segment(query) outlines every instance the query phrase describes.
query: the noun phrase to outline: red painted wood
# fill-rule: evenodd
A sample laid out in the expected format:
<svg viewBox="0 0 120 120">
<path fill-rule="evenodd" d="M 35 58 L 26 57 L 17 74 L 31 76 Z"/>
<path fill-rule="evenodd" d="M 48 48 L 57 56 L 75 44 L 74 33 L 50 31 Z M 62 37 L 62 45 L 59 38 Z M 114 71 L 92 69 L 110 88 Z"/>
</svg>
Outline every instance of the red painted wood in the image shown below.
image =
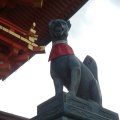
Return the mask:
<svg viewBox="0 0 120 120">
<path fill-rule="evenodd" d="M 14 61 L 17 62 L 21 62 L 28 61 L 30 57 L 30 55 L 24 54 L 22 55 L 18 55 L 20 56 L 16 57 Z"/>
<path fill-rule="evenodd" d="M 1 25 L 7 28 L 24 37 L 28 37 L 29 31 L 34 21 L 36 23 L 36 27 L 35 27 L 37 34 L 39 37 L 37 43 L 42 46 L 43 45 L 47 45 L 50 41 L 48 33 L 48 22 L 52 19 L 60 18 L 63 19 L 67 20 L 80 8 L 89 0 L 43 0 L 43 4 L 41 8 L 41 6 L 35 6 L 36 2 L 41 2 L 41 0 L 0 0 L 0 25 Z M 36 47 L 33 47 L 33 51 L 29 50 L 28 48 L 28 44 L 27 44 L 19 39 L 0 29 L 0 52 L 1 50 L 0 59 L 0 63 L 1 67 L 0 72 L 0 79 L 5 79 L 16 70 L 21 66 L 30 58 L 36 54 L 40 52 L 40 48 Z M 4 46 L 8 47 L 7 51 L 3 52 L 4 48 Z M 2 67 L 2 61 L 4 65 Z M 11 66 L 9 71 L 9 65 Z M 42 50 L 41 53 L 43 52 Z M 4 70 L 2 69 L 5 68 Z"/>
<path fill-rule="evenodd" d="M 0 17 L 0 23 L 4 26 L 5 26 L 9 29 L 11 29 L 21 34 L 25 35 L 29 34 L 27 33 L 29 32 L 22 29 L 18 26 L 9 21 L 4 18 Z"/>
<path fill-rule="evenodd" d="M 28 52 L 29 51 L 27 47 L 26 49 L 26 47 L 16 43 L 10 39 L 2 35 L 0 35 L 0 38 L 3 43 L 6 43 L 12 47 L 14 47 L 18 49 L 22 49 L 23 51 Z"/>
<path fill-rule="evenodd" d="M 11 69 L 11 65 L 8 63 L 2 63 L 4 64 L 0 64 L 0 72 L 3 71 L 1 72 L 6 72 L 6 71 Z"/>
</svg>

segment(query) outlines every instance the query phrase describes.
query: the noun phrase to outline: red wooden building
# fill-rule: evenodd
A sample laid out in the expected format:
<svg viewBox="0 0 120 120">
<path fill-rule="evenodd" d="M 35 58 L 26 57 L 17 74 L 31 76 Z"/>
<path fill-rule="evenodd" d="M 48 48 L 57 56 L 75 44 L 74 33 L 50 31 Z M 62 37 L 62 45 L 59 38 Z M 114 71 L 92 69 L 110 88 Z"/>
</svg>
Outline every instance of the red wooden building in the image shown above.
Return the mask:
<svg viewBox="0 0 120 120">
<path fill-rule="evenodd" d="M 52 19 L 61 18 L 67 20 L 79 10 L 88 0 L 0 0 L 0 80 L 4 80 L 11 74 L 27 61 L 36 54 L 43 53 L 45 52 L 44 46 L 46 46 L 50 41 L 48 33 L 48 26 L 47 28 L 48 22 Z"/>
</svg>

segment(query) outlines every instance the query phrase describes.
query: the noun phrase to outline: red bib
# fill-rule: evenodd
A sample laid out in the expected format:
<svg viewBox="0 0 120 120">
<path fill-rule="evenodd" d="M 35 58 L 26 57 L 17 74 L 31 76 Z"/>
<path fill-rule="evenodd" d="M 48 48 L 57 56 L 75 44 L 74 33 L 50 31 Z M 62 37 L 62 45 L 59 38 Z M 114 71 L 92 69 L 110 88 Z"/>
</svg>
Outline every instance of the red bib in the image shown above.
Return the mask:
<svg viewBox="0 0 120 120">
<path fill-rule="evenodd" d="M 64 43 L 58 43 L 60 44 L 56 44 L 52 46 L 51 52 L 49 57 L 49 61 L 53 60 L 54 59 L 63 55 L 67 55 L 74 54 L 74 53 L 72 49 L 68 44 Z"/>
</svg>

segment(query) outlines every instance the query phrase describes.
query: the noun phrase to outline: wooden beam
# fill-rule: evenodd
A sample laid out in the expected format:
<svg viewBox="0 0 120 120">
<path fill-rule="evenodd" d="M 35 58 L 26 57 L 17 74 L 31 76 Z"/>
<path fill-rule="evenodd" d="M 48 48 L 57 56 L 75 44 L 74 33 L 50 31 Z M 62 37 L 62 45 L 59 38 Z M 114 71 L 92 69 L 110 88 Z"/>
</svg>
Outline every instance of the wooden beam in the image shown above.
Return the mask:
<svg viewBox="0 0 120 120">
<path fill-rule="evenodd" d="M 14 42 L 8 38 L 2 35 L 0 35 L 0 38 L 4 44 L 4 42 L 8 44 L 9 44 L 14 47 L 18 49 L 21 49 L 26 52 L 29 52 L 28 48 L 25 47 L 21 45 Z"/>
<path fill-rule="evenodd" d="M 10 28 L 11 29 L 12 29 L 24 35 L 27 35 L 28 33 L 28 32 L 22 29 L 18 26 L 17 26 L 11 22 L 1 17 L 0 18 L 0 23 L 1 23 Z"/>
<path fill-rule="evenodd" d="M 11 69 L 11 67 L 10 63 L 2 63 L 4 64 L 0 64 L 0 72 L 7 71 Z"/>
</svg>

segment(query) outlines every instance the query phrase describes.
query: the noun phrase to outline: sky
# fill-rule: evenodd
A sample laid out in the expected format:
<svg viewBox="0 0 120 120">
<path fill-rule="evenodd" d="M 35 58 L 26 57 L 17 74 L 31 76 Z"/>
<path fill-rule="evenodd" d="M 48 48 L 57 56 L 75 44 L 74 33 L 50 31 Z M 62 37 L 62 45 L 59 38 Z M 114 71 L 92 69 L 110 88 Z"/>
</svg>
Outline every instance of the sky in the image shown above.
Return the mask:
<svg viewBox="0 0 120 120">
<path fill-rule="evenodd" d="M 68 42 L 73 49 L 77 57 L 82 61 L 83 61 L 86 55 L 90 55 L 96 60 L 98 67 L 98 74 L 100 86 L 102 93 L 103 103 L 103 107 L 112 111 L 117 112 L 120 116 L 120 92 L 119 94 L 120 88 L 120 53 L 119 55 L 120 47 L 120 32 L 119 34 L 120 28 L 120 0 L 89 0 L 70 20 L 72 25 L 71 29 L 69 33 Z M 50 75 L 50 64 L 48 61 L 49 53 L 51 48 L 51 44 L 46 46 L 46 54 L 37 54 L 19 69 L 4 81 L 0 81 L 0 110 L 18 115 L 29 118 L 36 116 L 37 112 L 37 106 L 55 95 L 54 87 L 53 82 Z M 63 90 L 66 91 L 66 89 Z"/>
</svg>

